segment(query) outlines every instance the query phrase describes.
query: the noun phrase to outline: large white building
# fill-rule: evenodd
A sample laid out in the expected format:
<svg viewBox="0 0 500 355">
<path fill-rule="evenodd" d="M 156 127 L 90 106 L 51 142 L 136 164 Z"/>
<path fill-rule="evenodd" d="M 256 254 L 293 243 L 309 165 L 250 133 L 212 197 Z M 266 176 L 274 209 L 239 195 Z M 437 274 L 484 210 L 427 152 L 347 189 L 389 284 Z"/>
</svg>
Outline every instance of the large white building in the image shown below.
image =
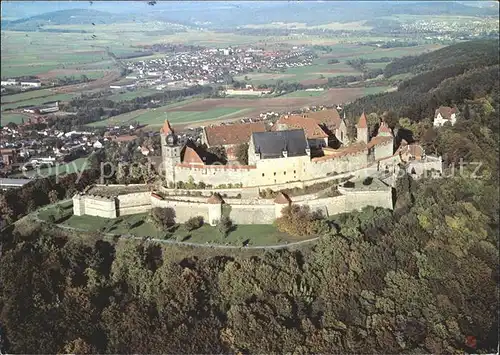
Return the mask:
<svg viewBox="0 0 500 355">
<path fill-rule="evenodd" d="M 437 109 L 436 108 L 434 119 L 434 127 L 440 127 L 444 125 L 444 124 L 448 122 L 452 125 L 454 125 L 456 121 L 457 110 L 454 108 L 443 106 L 442 106 Z"/>
</svg>

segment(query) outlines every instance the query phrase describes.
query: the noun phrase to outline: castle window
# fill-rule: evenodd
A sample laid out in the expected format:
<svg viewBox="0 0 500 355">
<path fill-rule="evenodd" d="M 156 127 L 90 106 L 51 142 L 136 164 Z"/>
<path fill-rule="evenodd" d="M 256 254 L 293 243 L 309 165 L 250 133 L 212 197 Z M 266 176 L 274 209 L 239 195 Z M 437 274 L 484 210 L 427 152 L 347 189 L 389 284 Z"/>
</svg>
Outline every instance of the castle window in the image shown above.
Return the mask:
<svg viewBox="0 0 500 355">
<path fill-rule="evenodd" d="M 262 177 L 266 176 L 264 175 L 266 174 L 262 173 Z"/>
<path fill-rule="evenodd" d="M 285 170 L 284 175 L 286 175 L 286 171 Z"/>
<path fill-rule="evenodd" d="M 294 174 L 296 174 L 296 170 L 294 170 Z"/>
<path fill-rule="evenodd" d="M 276 176 L 276 172 L 274 172 L 274 176 Z"/>
</svg>

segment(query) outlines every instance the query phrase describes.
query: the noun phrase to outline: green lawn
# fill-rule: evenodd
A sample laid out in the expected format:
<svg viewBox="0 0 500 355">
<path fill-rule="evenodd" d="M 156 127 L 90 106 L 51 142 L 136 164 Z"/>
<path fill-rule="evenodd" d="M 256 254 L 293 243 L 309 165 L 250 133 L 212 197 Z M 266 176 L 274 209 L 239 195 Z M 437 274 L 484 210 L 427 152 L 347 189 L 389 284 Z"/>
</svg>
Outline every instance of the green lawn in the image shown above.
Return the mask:
<svg viewBox="0 0 500 355">
<path fill-rule="evenodd" d="M 62 164 L 54 166 L 54 167 L 38 169 L 31 170 L 24 172 L 13 174 L 12 177 L 31 177 L 35 176 L 42 177 L 46 177 L 54 175 L 63 175 L 81 171 L 83 169 L 87 169 L 91 166 L 87 162 L 86 164 L 87 158 L 79 158 L 66 164 Z"/>
<path fill-rule="evenodd" d="M 103 231 L 103 232 L 123 235 L 126 234 L 140 237 L 144 237 L 148 236 L 163 239 L 168 238 L 173 240 L 204 244 L 204 243 L 223 244 L 241 246 L 243 242 L 248 241 L 248 245 L 274 245 L 286 242 L 291 242 L 299 240 L 281 232 L 277 231 L 274 225 L 235 225 L 230 233 L 225 238 L 218 232 L 217 228 L 209 225 L 204 225 L 200 228 L 190 232 L 185 229 L 184 225 L 176 225 L 172 227 L 170 232 L 162 231 L 158 229 L 147 220 L 148 213 L 123 216 L 114 219 L 110 219 L 87 215 L 81 216 L 72 215 L 68 218 L 67 216 L 72 213 L 72 202 L 69 201 L 63 204 L 62 216 L 60 210 L 54 205 L 40 211 L 38 215 L 41 220 L 49 221 L 49 215 L 54 215 L 56 221 L 62 225 L 85 230 L 90 232 Z"/>
<path fill-rule="evenodd" d="M 26 122 L 27 122 L 29 118 L 27 115 L 19 114 L 4 113 L 0 113 L 0 121 L 2 126 L 6 126 L 9 122 L 12 122 L 19 125 L 23 123 L 23 119 L 25 123 Z"/>
</svg>

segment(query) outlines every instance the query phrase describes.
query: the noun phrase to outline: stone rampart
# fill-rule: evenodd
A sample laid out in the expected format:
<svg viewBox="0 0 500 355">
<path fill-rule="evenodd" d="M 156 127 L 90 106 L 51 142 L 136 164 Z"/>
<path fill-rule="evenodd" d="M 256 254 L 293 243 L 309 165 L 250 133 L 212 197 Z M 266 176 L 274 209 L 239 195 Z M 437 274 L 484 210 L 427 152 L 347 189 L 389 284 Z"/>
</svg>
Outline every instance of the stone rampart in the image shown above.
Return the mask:
<svg viewBox="0 0 500 355">
<path fill-rule="evenodd" d="M 177 201 L 167 200 L 159 200 L 155 198 L 151 198 L 151 207 L 169 208 L 173 208 L 175 211 L 175 219 L 176 223 L 185 223 L 189 218 L 198 216 L 202 216 L 205 221 L 209 221 L 208 207 L 208 203 L 194 202 Z"/>
<path fill-rule="evenodd" d="M 131 194 L 120 195 L 116 197 L 117 215 L 121 216 L 126 215 L 145 213 L 151 209 L 151 194 L 148 190 L 148 192 L 130 193 Z"/>
</svg>

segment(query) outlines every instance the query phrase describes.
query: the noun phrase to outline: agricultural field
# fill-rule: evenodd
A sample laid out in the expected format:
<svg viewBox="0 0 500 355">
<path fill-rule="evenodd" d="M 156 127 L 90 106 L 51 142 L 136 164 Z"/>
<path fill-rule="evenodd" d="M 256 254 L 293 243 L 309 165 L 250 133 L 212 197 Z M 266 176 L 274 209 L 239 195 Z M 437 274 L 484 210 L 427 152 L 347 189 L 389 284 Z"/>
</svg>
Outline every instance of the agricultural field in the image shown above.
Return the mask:
<svg viewBox="0 0 500 355">
<path fill-rule="evenodd" d="M 133 91 L 117 92 L 107 97 L 107 99 L 117 102 L 131 100 L 135 99 L 135 98 L 149 95 L 154 94 L 159 92 L 158 90 L 145 88 L 143 89 L 138 89 Z"/>
<path fill-rule="evenodd" d="M 346 64 L 345 61 L 356 58 L 375 59 L 383 57 L 401 57 L 409 55 L 414 55 L 441 48 L 439 45 L 425 45 L 421 46 L 385 49 L 351 44 L 340 44 L 330 46 L 331 52 L 318 51 L 319 58 L 313 60 L 312 65 L 308 66 L 288 68 L 280 73 L 248 73 L 234 78 L 239 81 L 246 81 L 254 85 L 267 84 L 274 84 L 279 80 L 290 82 L 299 82 L 306 85 L 325 83 L 329 77 L 355 75 L 359 75 L 362 73 Z M 383 68 L 389 63 L 370 63 L 366 66 L 374 69 L 379 68 Z M 333 64 L 327 64 L 330 59 L 337 59 L 341 62 Z M 244 80 L 246 76 L 249 80 Z"/>
<path fill-rule="evenodd" d="M 4 104 L 3 99 L 5 97 L 2 97 L 1 111 L 4 111 L 8 109 L 16 109 L 21 107 L 34 106 L 41 105 L 48 102 L 59 101 L 59 102 L 64 101 L 70 101 L 77 94 L 56 94 L 52 93 L 51 95 L 39 97 L 25 99 L 18 101 L 11 101 L 11 103 Z M 11 96 L 21 95 L 23 94 L 17 94 Z"/>
<path fill-rule="evenodd" d="M 142 124 L 146 124 L 152 128 L 162 125 L 167 117 L 177 128 L 219 123 L 225 121 L 232 121 L 247 117 L 252 118 L 258 117 L 260 113 L 272 111 L 277 112 L 286 112 L 314 105 L 328 105 L 345 103 L 367 95 L 389 90 L 386 86 L 367 88 L 337 88 L 326 90 L 322 92 L 309 92 L 301 91 L 278 97 L 247 99 L 243 98 L 191 99 L 154 109 L 142 109 L 109 118 L 105 120 L 88 124 L 88 126 L 96 127 L 122 125 L 137 121 Z"/>
<path fill-rule="evenodd" d="M 312 91 L 301 90 L 293 92 L 283 95 L 279 96 L 282 98 L 287 98 L 306 97 L 316 97 L 321 96 L 326 93 L 324 92 L 326 91 Z"/>
<path fill-rule="evenodd" d="M 11 122 L 16 124 L 19 125 L 23 123 L 23 121 L 26 122 L 29 120 L 29 116 L 27 115 L 15 113 L 2 113 L 4 112 L 0 113 L 0 126 L 5 126 L 9 123 Z"/>
</svg>

